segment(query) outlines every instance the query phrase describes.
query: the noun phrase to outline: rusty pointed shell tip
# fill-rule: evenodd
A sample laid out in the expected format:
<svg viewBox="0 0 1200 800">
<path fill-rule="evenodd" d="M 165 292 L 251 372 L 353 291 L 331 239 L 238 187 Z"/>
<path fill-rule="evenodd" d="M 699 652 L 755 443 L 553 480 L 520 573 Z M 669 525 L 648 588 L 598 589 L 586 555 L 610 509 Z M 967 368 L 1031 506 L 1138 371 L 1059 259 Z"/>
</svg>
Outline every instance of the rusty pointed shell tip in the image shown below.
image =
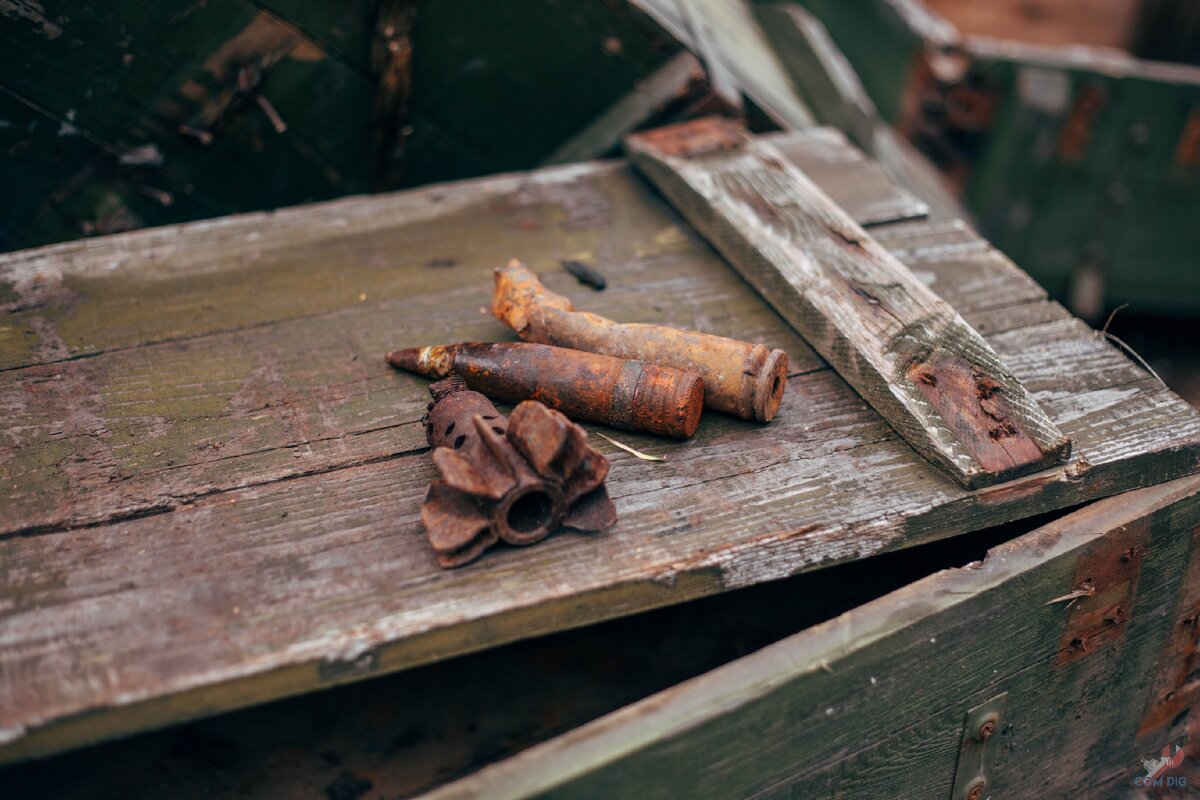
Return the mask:
<svg viewBox="0 0 1200 800">
<path fill-rule="evenodd" d="M 385 356 L 385 360 L 391 365 L 398 368 L 413 372 L 420 372 L 420 356 L 422 348 L 410 348 L 400 350 L 392 351 Z"/>
</svg>

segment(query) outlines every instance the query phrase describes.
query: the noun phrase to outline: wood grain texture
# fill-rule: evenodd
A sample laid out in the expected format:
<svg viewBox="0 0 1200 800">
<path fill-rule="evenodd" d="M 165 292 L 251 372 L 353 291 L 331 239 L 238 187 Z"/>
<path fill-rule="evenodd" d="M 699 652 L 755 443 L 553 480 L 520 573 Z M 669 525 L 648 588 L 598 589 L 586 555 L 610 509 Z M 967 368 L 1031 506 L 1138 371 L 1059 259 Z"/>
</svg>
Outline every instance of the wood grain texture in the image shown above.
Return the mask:
<svg viewBox="0 0 1200 800">
<path fill-rule="evenodd" d="M 1193 542 L 1188 533 L 1200 519 L 1200 478 L 1193 477 L 1105 500 L 991 550 L 984 561 L 938 573 L 722 667 L 646 699 L 424 796 L 432 800 L 473 797 L 639 798 L 834 797 L 950 798 L 966 710 L 1005 691 L 1009 695 L 996 734 L 1002 741 L 988 770 L 990 797 L 1104 797 L 1139 771 L 1139 753 L 1156 753 L 1166 739 L 1133 741 L 1143 702 L 1152 687 L 1148 671 L 1172 631 L 1177 597 L 1188 590 L 1183 579 Z M 1061 633 L 1071 612 L 1063 603 L 1046 603 L 1077 587 L 1077 564 L 1120 556 L 1112 542 L 1136 534 L 1141 558 L 1136 590 L 1120 638 L 1087 656 L 1061 666 Z M 1099 595 L 1078 602 L 1080 613 L 1097 613 L 1106 600 Z"/>
<path fill-rule="evenodd" d="M 1052 466 L 1067 458 L 1071 441 L 1058 430 L 987 343 L 948 303 L 931 291 L 768 143 L 751 140 L 739 126 L 713 117 L 633 135 L 626 142 L 635 164 L 758 291 L 920 453 L 965 487 L 978 488 Z"/>
<path fill-rule="evenodd" d="M 686 51 L 678 54 L 643 80 L 639 81 L 633 90 L 621 98 L 580 131 L 560 145 L 542 161 L 542 167 L 604 157 L 618 149 L 625 136 L 637 128 L 645 126 L 648 119 L 657 117 L 673 104 L 694 98 L 693 89 L 704 84 L 705 74 L 702 66 L 692 54 Z"/>
<path fill-rule="evenodd" d="M 930 206 L 930 217 L 938 219 L 966 218 L 966 211 L 936 167 L 910 143 L 883 121 L 854 68 L 817 17 L 796 3 L 788 2 L 754 4 L 754 11 L 796 92 L 812 110 L 820 124 L 836 126 L 877 162 L 892 180 L 911 191 Z M 864 31 L 863 36 L 870 40 L 872 34 Z"/>
<path fill-rule="evenodd" d="M 819 623 L 937 571 L 981 558 L 991 546 L 1039 526 L 1027 520 L 998 529 L 807 573 L 783 580 L 499 647 L 352 684 L 237 711 L 27 763 L 0 767 L 0 783 L 11 797 L 45 800 L 244 800 L 247 787 L 256 796 L 317 799 L 344 771 L 372 782 L 372 800 L 413 796 L 458 778 Z"/>
<path fill-rule="evenodd" d="M 1051 301 L 1035 283 L 961 223 L 908 220 L 912 197 L 869 203 L 872 216 L 890 204 L 900 220 L 871 230 L 979 329 L 1076 445 L 1076 460 L 1057 470 L 970 493 L 934 471 L 623 163 L 582 165 L 70 244 L 5 256 L 0 346 L 10 368 L 0 373 L 0 523 L 0 761 L 43 753 L 719 592 L 1013 520 L 1194 472 L 1200 458 L 1200 416 Z M 597 441 L 612 463 L 609 485 L 622 521 L 600 537 L 559 535 L 530 550 L 500 549 L 466 571 L 443 573 L 425 544 L 417 510 L 434 470 L 419 427 L 428 382 L 394 372 L 381 358 L 388 349 L 444 341 L 513 338 L 487 311 L 493 267 L 512 256 L 541 271 L 548 287 L 616 320 L 658 322 L 767 343 L 789 352 L 792 374 L 780 415 L 768 427 L 711 414 L 688 444 L 622 433 L 615 437 L 669 461 L 646 463 Z M 783 151 L 850 199 L 857 194 L 837 184 L 876 169 L 845 154 L 845 140 L 825 133 L 796 136 Z M 600 294 L 579 287 L 558 261 L 586 251 L 603 267 L 610 287 Z"/>
</svg>

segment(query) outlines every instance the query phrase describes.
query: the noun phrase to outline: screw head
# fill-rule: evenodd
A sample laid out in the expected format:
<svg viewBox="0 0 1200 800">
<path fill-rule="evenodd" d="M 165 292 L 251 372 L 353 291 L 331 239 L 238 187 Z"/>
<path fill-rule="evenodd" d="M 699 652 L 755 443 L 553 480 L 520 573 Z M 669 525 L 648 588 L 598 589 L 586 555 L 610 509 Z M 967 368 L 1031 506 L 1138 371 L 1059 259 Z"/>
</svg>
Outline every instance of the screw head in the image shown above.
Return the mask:
<svg viewBox="0 0 1200 800">
<path fill-rule="evenodd" d="M 999 716 L 994 712 L 986 715 L 976 723 L 979 725 L 974 734 L 975 739 L 980 742 L 985 742 L 995 733 L 999 720 Z"/>
<path fill-rule="evenodd" d="M 979 776 L 970 783 L 964 796 L 966 800 L 981 800 L 987 785 L 987 781 L 985 777 Z"/>
</svg>

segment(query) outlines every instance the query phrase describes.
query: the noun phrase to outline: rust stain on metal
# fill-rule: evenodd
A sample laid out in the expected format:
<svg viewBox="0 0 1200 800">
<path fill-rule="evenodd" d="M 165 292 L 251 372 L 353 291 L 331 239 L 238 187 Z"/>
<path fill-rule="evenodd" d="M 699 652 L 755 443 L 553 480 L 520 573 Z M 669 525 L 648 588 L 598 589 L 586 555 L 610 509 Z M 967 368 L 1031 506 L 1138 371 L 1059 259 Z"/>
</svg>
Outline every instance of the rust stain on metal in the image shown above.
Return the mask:
<svg viewBox="0 0 1200 800">
<path fill-rule="evenodd" d="M 1136 591 L 1144 545 L 1149 535 L 1148 520 L 1140 520 L 1109 533 L 1080 555 L 1077 561 L 1073 589 L 1081 593 L 1064 608 L 1067 616 L 1055 664 L 1059 667 L 1072 663 L 1120 640 L 1123 636 Z"/>
<path fill-rule="evenodd" d="M 901 99 L 901 108 L 896 127 L 935 164 L 960 191 L 965 184 L 970 168 L 970 155 L 992 126 L 997 104 L 997 92 L 972 66 L 971 56 L 958 45 L 921 50 L 913 61 Z"/>
<path fill-rule="evenodd" d="M 705 406 L 744 418 L 768 422 L 776 415 L 787 383 L 787 355 L 780 350 L 719 336 L 650 324 L 619 324 L 595 314 L 575 311 L 570 300 L 545 288 L 535 274 L 516 260 L 496 270 L 492 310 L 496 317 L 515 330 L 524 340 L 628 359 L 636 359 L 696 374 L 703 379 Z"/>
<path fill-rule="evenodd" d="M 386 357 L 390 364 L 428 377 L 443 378 L 453 374 L 461 376 L 470 388 L 495 399 L 510 402 L 534 399 L 573 418 L 598 422 L 618 428 L 686 438 L 695 432 L 702 411 L 705 389 L 703 380 L 696 374 L 664 366 L 540 344 L 516 343 L 466 343 L 395 351 Z"/>
<path fill-rule="evenodd" d="M 966 361 L 959 359 L 946 359 L 928 363 L 921 362 L 909 367 L 907 378 L 936 409 L 979 465 L 989 472 L 1002 473 L 1041 461 L 1045 455 L 1034 439 L 1014 422 L 1001 386 Z"/>
<path fill-rule="evenodd" d="M 1057 151 L 1060 159 L 1066 161 L 1079 161 L 1085 156 L 1100 114 L 1107 102 L 1107 95 L 1101 87 L 1093 85 L 1085 85 L 1079 89 L 1071 109 L 1063 124 L 1059 139 Z"/>
<path fill-rule="evenodd" d="M 1175 149 L 1175 160 L 1177 165 L 1184 169 L 1193 169 L 1200 168 L 1200 105 L 1196 105 L 1191 111 L 1184 125 Z"/>
<path fill-rule="evenodd" d="M 639 141 L 667 156 L 690 158 L 736 149 L 747 140 L 747 134 L 739 124 L 723 117 L 711 116 L 672 125 L 664 126 L 630 136 L 630 141 Z"/>
<path fill-rule="evenodd" d="M 1200 526 L 1192 530 L 1191 550 L 1186 572 L 1180 582 L 1180 595 L 1174 622 L 1159 659 L 1148 702 L 1140 727 L 1140 735 L 1169 725 L 1181 714 L 1200 703 Z"/>
<path fill-rule="evenodd" d="M 560 413 L 532 400 L 520 403 L 507 421 L 483 395 L 469 390 L 462 378 L 455 376 L 435 383 L 429 388 L 434 399 L 424 418 L 425 429 L 441 478 L 432 482 L 421 510 L 422 521 L 441 567 L 450 568 L 466 565 L 500 540 L 513 545 L 529 545 L 543 539 L 560 526 L 583 531 L 601 531 L 616 522 L 616 510 L 603 484 L 610 468 L 606 457 L 587 444 L 587 433 Z"/>
</svg>

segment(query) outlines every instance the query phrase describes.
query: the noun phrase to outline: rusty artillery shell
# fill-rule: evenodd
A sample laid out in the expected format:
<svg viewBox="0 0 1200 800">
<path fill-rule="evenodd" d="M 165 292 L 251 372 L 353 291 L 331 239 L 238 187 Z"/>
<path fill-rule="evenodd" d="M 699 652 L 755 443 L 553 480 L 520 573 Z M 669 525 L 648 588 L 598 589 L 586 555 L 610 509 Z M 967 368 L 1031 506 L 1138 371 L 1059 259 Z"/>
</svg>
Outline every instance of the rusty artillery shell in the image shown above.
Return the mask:
<svg viewBox="0 0 1200 800">
<path fill-rule="evenodd" d="M 523 340 L 648 362 L 695 373 L 704 380 L 706 406 L 744 418 L 768 422 L 776 415 L 787 381 L 787 357 L 783 351 L 719 336 L 650 324 L 620 324 L 594 314 L 574 311 L 570 300 L 545 288 L 535 274 L 516 260 L 496 270 L 492 311 L 495 316 L 515 330 Z"/>
<path fill-rule="evenodd" d="M 395 351 L 386 357 L 390 364 L 428 377 L 443 378 L 453 374 L 460 375 L 471 389 L 509 403 L 532 398 L 573 418 L 599 422 L 614 427 L 686 438 L 694 434 L 703 408 L 704 382 L 694 374 L 652 364 L 538 344 L 518 343 L 464 343 Z"/>
<path fill-rule="evenodd" d="M 450 568 L 471 562 L 499 540 L 516 545 L 534 544 L 559 526 L 594 532 L 608 527 L 616 521 L 616 510 L 603 485 L 609 469 L 607 458 L 586 444 L 586 432 L 561 414 L 531 400 L 520 403 L 507 421 L 482 394 L 468 390 L 464 381 L 456 376 L 435 383 L 429 388 L 434 399 L 424 418 L 427 439 L 434 448 L 433 458 L 442 478 L 432 482 L 421 510 L 423 524 L 441 567 Z"/>
</svg>

